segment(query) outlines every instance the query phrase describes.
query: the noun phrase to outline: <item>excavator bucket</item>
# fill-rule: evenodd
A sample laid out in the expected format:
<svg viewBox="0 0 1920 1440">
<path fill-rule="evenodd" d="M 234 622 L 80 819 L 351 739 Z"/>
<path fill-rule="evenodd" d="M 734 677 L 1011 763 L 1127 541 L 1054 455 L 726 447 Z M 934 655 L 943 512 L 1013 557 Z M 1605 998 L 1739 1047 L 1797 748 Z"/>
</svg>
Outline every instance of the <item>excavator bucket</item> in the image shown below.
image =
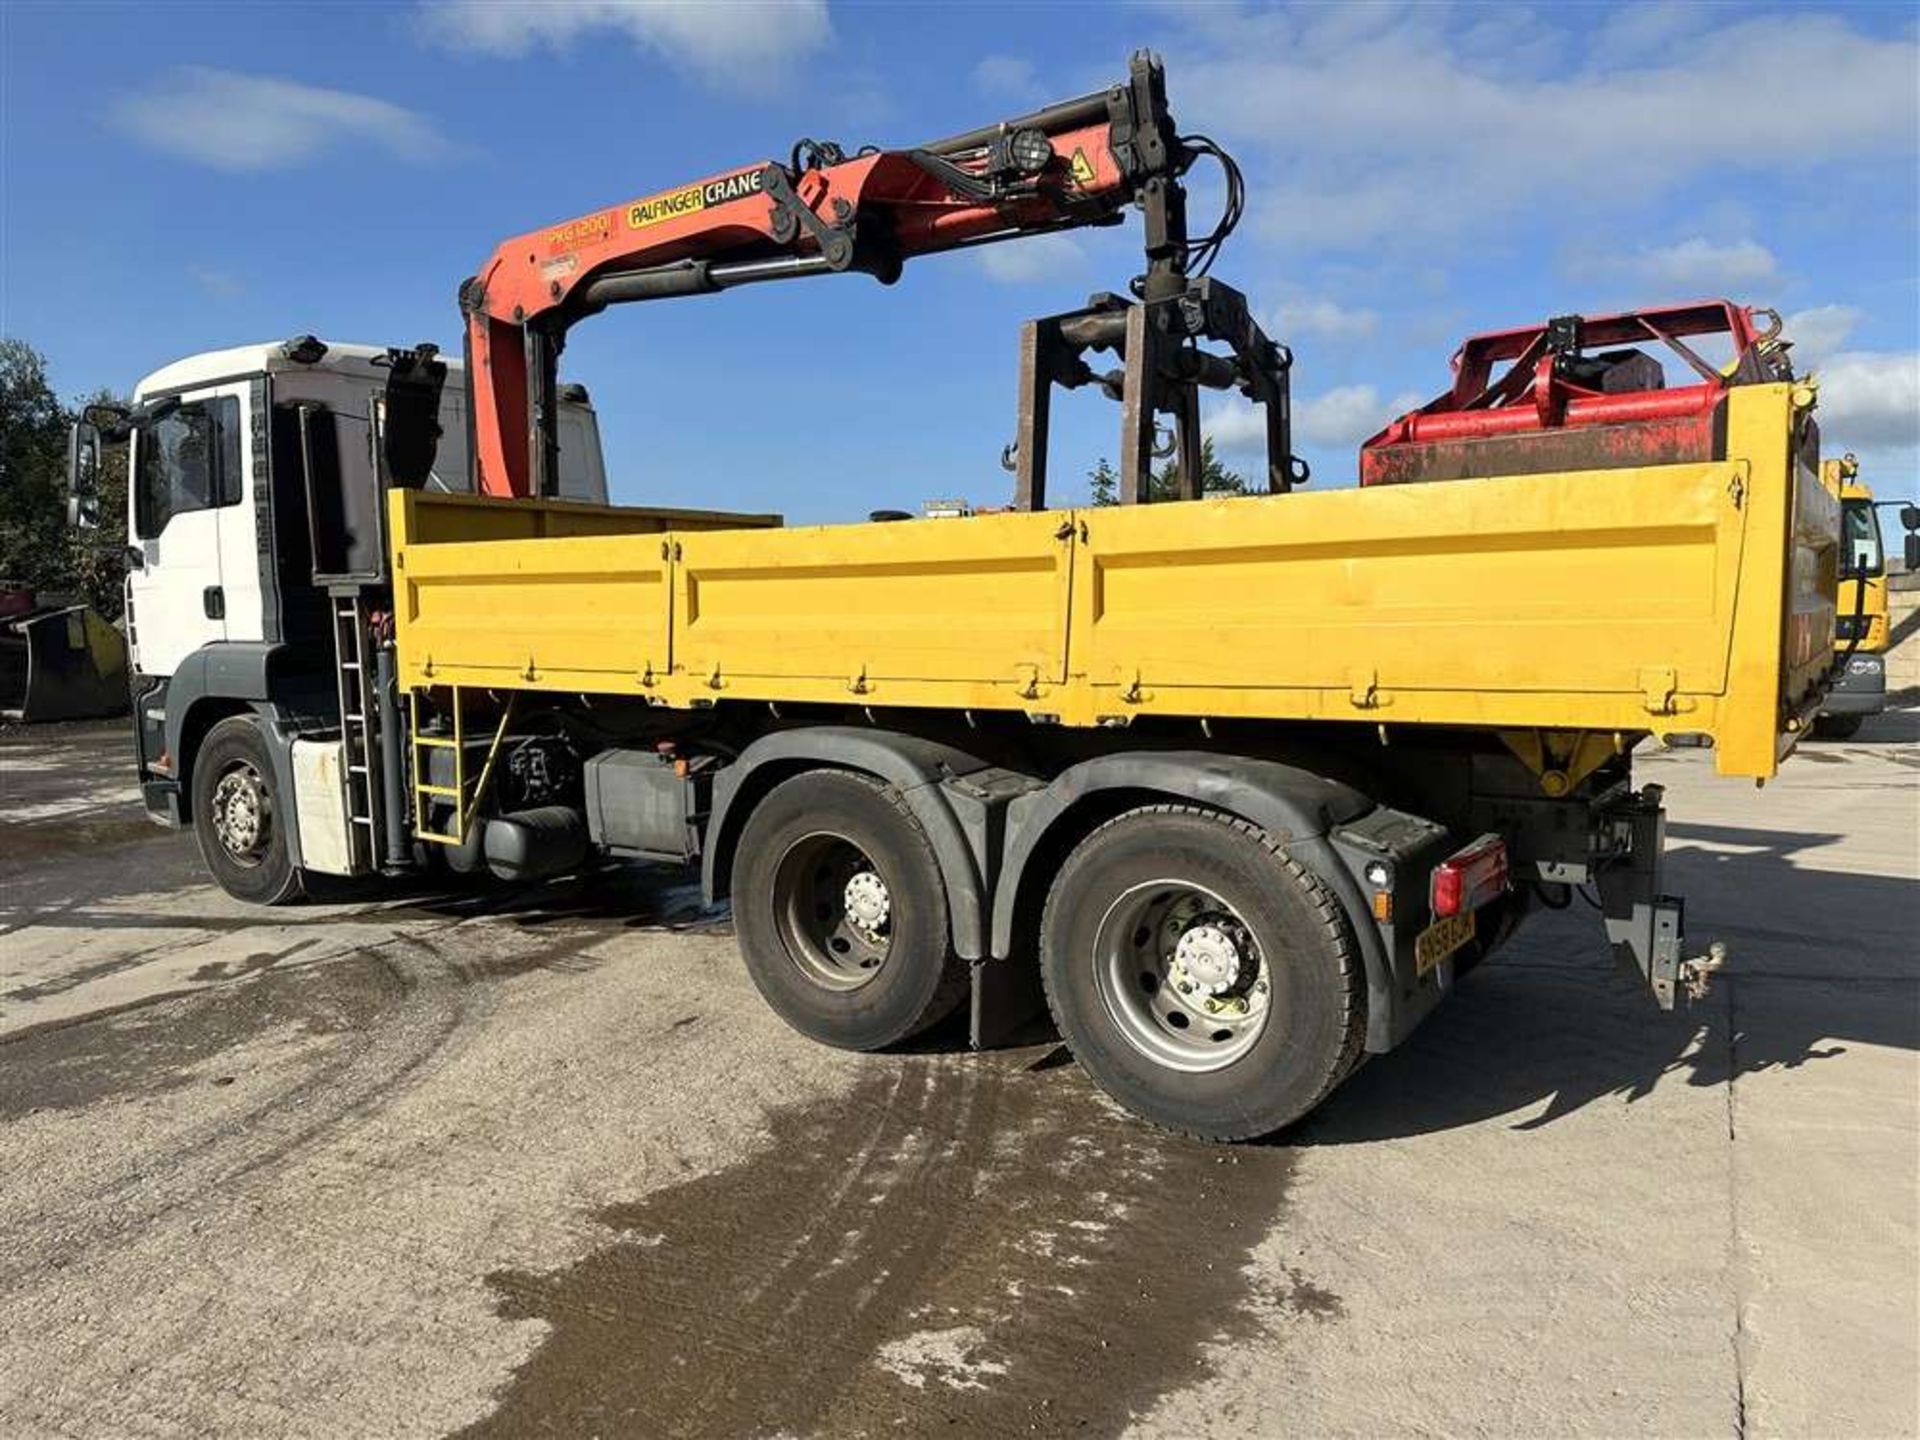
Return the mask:
<svg viewBox="0 0 1920 1440">
<path fill-rule="evenodd" d="M 103 717 L 123 713 L 129 705 L 126 646 L 120 633 L 96 611 L 85 605 L 39 608 L 0 621 L 0 719 L 21 723 Z"/>
</svg>

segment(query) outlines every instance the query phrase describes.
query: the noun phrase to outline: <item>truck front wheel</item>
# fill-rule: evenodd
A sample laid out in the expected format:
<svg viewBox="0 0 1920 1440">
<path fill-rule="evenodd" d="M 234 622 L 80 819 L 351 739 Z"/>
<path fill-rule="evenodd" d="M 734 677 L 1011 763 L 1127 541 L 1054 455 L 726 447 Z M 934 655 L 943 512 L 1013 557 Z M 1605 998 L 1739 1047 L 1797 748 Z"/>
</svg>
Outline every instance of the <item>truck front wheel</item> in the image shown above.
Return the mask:
<svg viewBox="0 0 1920 1440">
<path fill-rule="evenodd" d="M 291 860 L 286 833 L 288 806 L 276 788 L 267 744 L 252 716 L 233 716 L 219 722 L 209 731 L 194 762 L 192 785 L 193 826 L 203 859 L 222 889 L 236 898 L 256 904 L 277 905 L 296 898 L 301 892 L 300 877 Z"/>
<path fill-rule="evenodd" d="M 732 883 L 735 928 L 749 973 L 767 1003 L 797 1030 L 822 1043 L 868 1052 L 897 1044 L 947 1016 L 967 992 L 967 967 L 952 951 L 944 886 L 931 843 L 897 790 L 863 774 L 824 770 L 805 773 L 776 786 L 752 811 L 739 839 Z"/>
<path fill-rule="evenodd" d="M 1049 893 L 1041 924 L 1041 971 L 1053 1017 L 1079 1062 L 1102 1088 L 1136 1113 L 1167 1128 L 1211 1140 L 1239 1140 L 1265 1134 L 1305 1116 L 1346 1076 L 1358 1058 L 1365 1022 L 1363 981 L 1346 917 L 1329 891 L 1265 832 L 1246 821 L 1195 807 L 1167 803 L 1129 811 L 1096 829 L 1069 855 Z"/>
</svg>

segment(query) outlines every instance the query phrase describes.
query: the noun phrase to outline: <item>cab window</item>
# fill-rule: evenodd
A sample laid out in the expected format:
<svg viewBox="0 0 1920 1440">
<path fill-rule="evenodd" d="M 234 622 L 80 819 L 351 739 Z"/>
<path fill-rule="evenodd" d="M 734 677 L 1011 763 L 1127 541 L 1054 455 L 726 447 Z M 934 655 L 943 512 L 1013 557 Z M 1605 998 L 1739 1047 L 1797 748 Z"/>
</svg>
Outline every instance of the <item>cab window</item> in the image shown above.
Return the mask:
<svg viewBox="0 0 1920 1440">
<path fill-rule="evenodd" d="M 138 437 L 134 494 L 135 530 L 139 539 L 157 539 L 173 516 L 240 503 L 241 495 L 241 445 L 238 397 L 226 396 L 186 403 L 141 427 Z"/>
<path fill-rule="evenodd" d="M 1883 572 L 1884 564 L 1881 542 L 1874 505 L 1868 501 L 1846 501 L 1842 508 L 1846 560 L 1852 574 L 1876 576 Z"/>
</svg>

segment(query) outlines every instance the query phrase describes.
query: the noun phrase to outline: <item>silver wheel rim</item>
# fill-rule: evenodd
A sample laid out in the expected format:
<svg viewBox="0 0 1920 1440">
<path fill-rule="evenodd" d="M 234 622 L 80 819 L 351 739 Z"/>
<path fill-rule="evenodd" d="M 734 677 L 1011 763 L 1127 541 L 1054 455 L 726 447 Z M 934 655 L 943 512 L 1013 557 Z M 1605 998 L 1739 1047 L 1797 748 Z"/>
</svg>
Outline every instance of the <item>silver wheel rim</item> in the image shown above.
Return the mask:
<svg viewBox="0 0 1920 1440">
<path fill-rule="evenodd" d="M 814 832 L 790 843 L 776 864 L 772 888 L 776 925 L 785 953 L 810 982 L 837 992 L 851 992 L 871 983 L 885 966 L 893 940 L 893 904 L 890 887 L 871 858 L 848 838 L 829 832 Z"/>
<path fill-rule="evenodd" d="M 272 842 L 272 814 L 271 795 L 258 770 L 248 762 L 238 761 L 222 773 L 213 790 L 211 804 L 214 834 L 227 858 L 239 866 L 252 869 L 262 863 Z"/>
<path fill-rule="evenodd" d="M 1190 1074 L 1219 1070 L 1244 1057 L 1264 1032 L 1272 1006 L 1269 963 L 1243 919 L 1213 891 L 1186 881 L 1162 879 L 1131 887 L 1111 904 L 1097 925 L 1093 946 L 1096 985 L 1108 1014 L 1130 1046 L 1158 1064 Z"/>
</svg>

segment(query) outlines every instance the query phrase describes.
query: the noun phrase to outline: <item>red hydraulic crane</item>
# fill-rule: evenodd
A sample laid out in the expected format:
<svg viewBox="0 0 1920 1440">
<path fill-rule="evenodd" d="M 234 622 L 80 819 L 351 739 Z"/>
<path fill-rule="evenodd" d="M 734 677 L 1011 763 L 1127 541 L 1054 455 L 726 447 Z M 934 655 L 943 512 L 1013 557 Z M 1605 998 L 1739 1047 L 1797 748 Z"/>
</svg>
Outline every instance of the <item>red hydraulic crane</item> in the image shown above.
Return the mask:
<svg viewBox="0 0 1920 1440">
<path fill-rule="evenodd" d="M 1129 205 L 1143 211 L 1147 265 L 1129 299 L 1099 295 L 1084 311 L 1030 323 L 1024 338 L 1018 460 L 1020 504 L 1043 505 L 1047 402 L 1050 385 L 1097 384 L 1123 403 L 1123 499 L 1144 499 L 1157 412 L 1173 415 L 1184 475 L 1200 476 L 1197 386 L 1237 389 L 1269 407 L 1269 488 L 1283 491 L 1304 472 L 1290 456 L 1286 398 L 1287 353 L 1260 334 L 1238 292 L 1204 276 L 1242 209 L 1239 170 L 1212 140 L 1175 133 L 1159 61 L 1141 52 L 1123 83 L 1004 122 L 908 149 L 844 151 L 832 143 L 801 140 L 786 163 L 765 162 L 603 209 L 507 240 L 460 290 L 466 324 L 477 491 L 504 497 L 550 495 L 556 468 L 557 361 L 570 325 L 613 304 L 702 294 L 777 279 L 857 270 L 890 284 L 912 257 L 1076 227 L 1119 223 Z M 1218 159 L 1227 180 L 1227 203 L 1218 226 L 1200 240 L 1189 240 L 1182 176 L 1201 154 Z M 1126 360 L 1125 370 L 1096 375 L 1081 358 L 1087 350 L 1111 350 Z M 1206 337 L 1229 343 L 1232 357 L 1199 350 Z"/>
</svg>

